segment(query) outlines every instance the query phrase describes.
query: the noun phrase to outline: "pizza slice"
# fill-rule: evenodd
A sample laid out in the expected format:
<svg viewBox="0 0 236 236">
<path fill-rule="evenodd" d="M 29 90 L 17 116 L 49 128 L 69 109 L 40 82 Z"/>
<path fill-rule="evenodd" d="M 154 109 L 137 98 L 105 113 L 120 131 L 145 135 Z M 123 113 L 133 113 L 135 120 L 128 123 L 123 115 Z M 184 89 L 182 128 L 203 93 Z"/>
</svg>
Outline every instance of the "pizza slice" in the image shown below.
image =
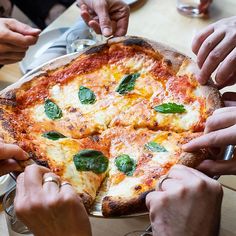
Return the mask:
<svg viewBox="0 0 236 236">
<path fill-rule="evenodd" d="M 170 131 L 154 131 L 143 129 L 135 130 L 131 128 L 127 128 L 119 129 L 115 128 L 108 131 L 105 135 L 111 139 L 109 173 L 108 179 L 106 185 L 107 190 L 104 194 L 102 202 L 102 211 L 104 216 L 116 216 L 130 214 L 145 211 L 145 197 L 147 193 L 154 190 L 157 182 L 160 177 L 168 172 L 168 171 L 174 164 L 179 163 L 194 167 L 200 163 L 207 155 L 201 150 L 197 153 L 193 154 L 182 152 L 181 145 L 202 134 L 186 132 L 181 134 Z"/>
</svg>

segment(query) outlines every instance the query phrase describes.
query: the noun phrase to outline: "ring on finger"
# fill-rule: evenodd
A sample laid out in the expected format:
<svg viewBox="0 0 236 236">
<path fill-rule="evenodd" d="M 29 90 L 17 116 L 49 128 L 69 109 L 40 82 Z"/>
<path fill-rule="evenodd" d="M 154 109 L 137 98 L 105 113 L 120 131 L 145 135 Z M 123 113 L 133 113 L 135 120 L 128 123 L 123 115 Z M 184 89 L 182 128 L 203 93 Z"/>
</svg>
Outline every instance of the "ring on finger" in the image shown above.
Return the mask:
<svg viewBox="0 0 236 236">
<path fill-rule="evenodd" d="M 43 185 L 46 183 L 50 183 L 51 182 L 57 184 L 59 186 L 60 186 L 60 182 L 59 179 L 53 176 L 47 176 L 49 177 L 45 177 L 43 180 Z"/>
<path fill-rule="evenodd" d="M 60 184 L 60 188 L 66 185 L 73 186 L 68 182 L 64 182 Z"/>
<path fill-rule="evenodd" d="M 163 191 L 162 186 L 164 181 L 172 178 L 167 175 L 169 174 L 162 176 L 159 180 L 157 187 L 157 191 Z"/>
</svg>

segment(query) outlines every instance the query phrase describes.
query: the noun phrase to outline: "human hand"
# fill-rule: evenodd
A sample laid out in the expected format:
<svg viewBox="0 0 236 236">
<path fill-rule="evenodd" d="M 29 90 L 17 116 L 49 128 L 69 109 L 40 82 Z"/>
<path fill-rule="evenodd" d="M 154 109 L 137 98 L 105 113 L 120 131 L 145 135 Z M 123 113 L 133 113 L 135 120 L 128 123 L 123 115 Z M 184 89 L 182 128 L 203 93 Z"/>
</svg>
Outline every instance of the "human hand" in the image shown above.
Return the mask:
<svg viewBox="0 0 236 236">
<path fill-rule="evenodd" d="M 52 173 L 51 174 L 49 169 L 35 165 L 26 167 L 25 172 L 19 175 L 17 179 L 16 198 L 15 196 L 14 206 L 17 217 L 32 231 L 35 236 L 64 236 L 65 234 L 68 236 L 75 236 L 79 235 L 84 236 L 91 236 L 91 229 L 87 213 L 80 199 L 71 186 L 67 184 L 59 186 L 53 182 L 47 182 L 43 184 L 43 179 L 49 177 L 55 178 L 58 182 L 60 181 L 59 177 Z"/>
<path fill-rule="evenodd" d="M 193 52 L 197 55 L 197 59 L 198 65 L 200 69 L 200 73 L 198 77 L 197 76 L 198 80 L 201 84 L 205 84 L 208 80 L 213 72 L 217 69 L 215 80 L 218 87 L 221 88 L 225 86 L 233 85 L 236 81 L 236 26 L 235 28 L 236 20 L 236 16 L 232 17 L 226 18 L 210 25 L 204 29 L 204 30 L 197 34 L 193 41 L 192 48 Z"/>
<path fill-rule="evenodd" d="M 10 19 L 0 18 L 0 64 L 4 65 L 5 64 L 9 64 L 14 63 L 21 60 L 25 55 L 26 50 L 27 51 L 28 47 L 36 43 L 38 36 L 41 31 L 38 29 L 31 28 L 31 27 L 20 22 L 14 19 Z"/>
<path fill-rule="evenodd" d="M 212 0 L 200 0 L 200 2 L 199 9 L 200 13 L 204 13 L 204 14 L 208 12 L 209 5 L 212 3 Z"/>
<path fill-rule="evenodd" d="M 164 181 L 161 187 L 163 189 L 149 193 L 146 198 L 146 204 L 148 208 L 154 236 L 164 236 L 168 235 L 181 236 L 208 236 L 217 235 L 219 229 L 221 205 L 222 197 L 223 193 L 220 184 L 216 181 L 206 176 L 202 173 L 196 170 L 181 165 L 177 165 L 172 167 L 168 174 L 169 178 Z"/>
<path fill-rule="evenodd" d="M 224 93 L 222 97 L 225 101 L 225 105 L 232 106 L 228 107 L 221 108 L 215 111 L 212 116 L 207 119 L 205 127 L 204 135 L 197 138 L 184 145 L 183 146 L 184 151 L 191 152 L 197 151 L 202 148 L 206 148 L 210 150 L 213 154 L 213 155 L 217 156 L 217 154 L 222 152 L 219 150 L 224 150 L 226 146 L 231 145 L 236 145 L 236 93 Z M 210 176 L 218 175 L 231 174 L 236 174 L 236 159 L 234 158 L 231 160 L 226 161 L 222 160 L 205 160 L 196 168 Z"/>
<path fill-rule="evenodd" d="M 129 17 L 130 12 L 129 11 L 129 6 L 121 0 L 77 0 L 78 4 L 81 9 L 81 15 L 85 22 L 98 34 L 102 33 L 104 36 L 108 37 L 112 35 L 117 36 L 122 36 L 127 33 Z"/>
<path fill-rule="evenodd" d="M 2 139 L 0 137 L 0 154 L 1 152 L 0 159 L 0 176 L 4 175 L 12 171 L 21 171 L 22 169 L 18 163 L 16 162 L 21 160 L 23 161 L 28 159 L 29 158 L 27 153 L 22 150 L 21 148 L 16 145 L 12 144 L 8 144 L 4 143 Z"/>
</svg>

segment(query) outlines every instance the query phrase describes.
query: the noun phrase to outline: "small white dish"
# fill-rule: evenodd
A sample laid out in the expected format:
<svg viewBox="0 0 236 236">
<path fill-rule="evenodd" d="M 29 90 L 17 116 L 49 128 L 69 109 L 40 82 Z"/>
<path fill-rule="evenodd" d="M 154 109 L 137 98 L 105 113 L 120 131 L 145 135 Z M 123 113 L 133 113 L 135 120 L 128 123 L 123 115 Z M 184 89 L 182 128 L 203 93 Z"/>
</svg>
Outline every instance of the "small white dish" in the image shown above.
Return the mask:
<svg viewBox="0 0 236 236">
<path fill-rule="evenodd" d="M 15 182 L 9 174 L 7 175 L 1 176 L 0 179 L 0 197 L 4 195 L 7 192 L 17 184 Z"/>
<path fill-rule="evenodd" d="M 69 29 L 65 27 L 63 28 L 59 28 L 51 30 L 41 34 L 36 44 L 30 47 L 29 48 L 24 58 L 19 64 L 21 71 L 25 74 L 29 65 L 41 55 L 63 34 L 64 34 L 66 30 L 68 30 Z"/>
</svg>

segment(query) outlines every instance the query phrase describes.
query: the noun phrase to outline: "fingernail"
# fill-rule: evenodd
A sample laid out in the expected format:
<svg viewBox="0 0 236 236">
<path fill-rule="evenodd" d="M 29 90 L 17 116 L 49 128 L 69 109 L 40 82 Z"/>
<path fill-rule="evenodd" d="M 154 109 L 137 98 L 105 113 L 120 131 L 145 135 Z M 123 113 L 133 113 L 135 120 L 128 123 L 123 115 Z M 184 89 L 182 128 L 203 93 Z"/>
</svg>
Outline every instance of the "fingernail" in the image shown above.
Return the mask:
<svg viewBox="0 0 236 236">
<path fill-rule="evenodd" d="M 28 160 L 30 158 L 27 152 L 24 152 L 24 156 L 25 160 Z"/>
<path fill-rule="evenodd" d="M 105 27 L 107 28 L 103 28 L 102 32 L 104 36 L 109 36 L 113 33 L 112 32 L 111 28 Z"/>
</svg>

